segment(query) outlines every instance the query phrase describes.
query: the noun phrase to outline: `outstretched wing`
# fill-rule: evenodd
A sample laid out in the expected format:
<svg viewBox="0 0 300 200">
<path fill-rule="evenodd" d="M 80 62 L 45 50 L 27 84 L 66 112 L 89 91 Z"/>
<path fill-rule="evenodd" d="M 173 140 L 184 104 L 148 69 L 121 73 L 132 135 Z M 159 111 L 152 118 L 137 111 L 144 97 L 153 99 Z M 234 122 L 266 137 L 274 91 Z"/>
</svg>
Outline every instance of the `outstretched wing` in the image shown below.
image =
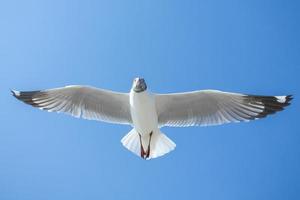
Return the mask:
<svg viewBox="0 0 300 200">
<path fill-rule="evenodd" d="M 247 121 L 262 118 L 268 115 L 284 109 L 284 107 L 289 105 L 292 98 L 292 95 L 284 96 L 263 96 L 247 95 L 235 93 L 231 93 L 214 90 L 203 90 L 201 91 L 197 91 L 184 93 L 164 94 L 158 94 L 155 96 L 156 100 L 156 107 L 158 115 L 158 122 L 160 126 L 199 126 L 218 125 L 226 123 L 234 122 Z"/>
<path fill-rule="evenodd" d="M 26 103 L 38 108 L 52 112 L 64 113 L 69 114 L 75 117 L 81 117 L 85 119 L 89 119 L 103 121 L 112 123 L 127 124 L 131 124 L 132 122 L 130 112 L 129 99 L 129 95 L 125 93 L 119 93 L 107 90 L 98 89 L 93 87 L 85 86 L 67 86 L 65 87 L 52 89 L 39 91 L 25 91 L 27 92 L 12 91 L 13 95 L 18 99 Z"/>
</svg>

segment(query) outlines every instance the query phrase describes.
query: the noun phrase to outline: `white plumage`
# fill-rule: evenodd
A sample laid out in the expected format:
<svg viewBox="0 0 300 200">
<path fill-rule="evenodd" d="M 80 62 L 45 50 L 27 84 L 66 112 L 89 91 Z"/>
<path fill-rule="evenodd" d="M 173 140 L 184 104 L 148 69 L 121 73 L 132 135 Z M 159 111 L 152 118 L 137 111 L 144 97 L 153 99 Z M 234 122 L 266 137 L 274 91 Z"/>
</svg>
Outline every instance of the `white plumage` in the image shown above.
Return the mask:
<svg viewBox="0 0 300 200">
<path fill-rule="evenodd" d="M 135 154 L 140 156 L 145 159 L 155 158 L 163 155 L 174 149 L 176 145 L 165 134 L 161 133 L 160 128 L 164 126 L 173 126 L 177 127 L 219 125 L 225 123 L 247 121 L 262 118 L 270 114 L 283 110 L 285 106 L 289 105 L 292 98 L 292 95 L 284 96 L 259 96 L 225 92 L 214 90 L 206 90 L 182 93 L 164 94 L 152 94 L 147 92 L 147 86 L 143 78 L 136 78 L 133 83 L 130 93 L 122 93 L 105 90 L 87 86 L 70 86 L 46 90 L 38 91 L 21 92 L 13 90 L 12 92 L 15 97 L 20 100 L 35 107 L 52 112 L 65 113 L 77 117 L 114 123 L 131 125 L 133 128 L 121 141 L 124 146 Z"/>
</svg>

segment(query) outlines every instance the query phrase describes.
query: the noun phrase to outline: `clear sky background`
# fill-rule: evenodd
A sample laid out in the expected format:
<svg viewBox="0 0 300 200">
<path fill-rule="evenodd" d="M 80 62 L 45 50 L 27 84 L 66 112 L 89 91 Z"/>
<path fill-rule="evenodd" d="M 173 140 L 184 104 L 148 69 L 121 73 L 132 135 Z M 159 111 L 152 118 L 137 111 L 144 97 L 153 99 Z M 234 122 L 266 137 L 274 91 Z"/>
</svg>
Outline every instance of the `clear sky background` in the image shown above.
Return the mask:
<svg viewBox="0 0 300 200">
<path fill-rule="evenodd" d="M 204 1 L 198 0 L 156 0 L 152 1 L 134 0 L 79 1 L 75 0 L 23 1 L 0 1 L 0 124 L 0 200 L 45 200 L 122 199 L 139 200 L 158 199 L 249 200 L 258 199 L 269 200 L 300 199 L 300 130 L 299 126 L 300 72 L 300 1 L 272 0 L 259 1 L 217 0 Z M 163 128 L 164 132 L 177 144 L 176 150 L 161 158 L 145 161 L 125 149 L 120 142 L 121 138 L 130 131 L 132 127 L 78 119 L 65 115 L 44 112 L 21 103 L 12 97 L 9 89 L 28 90 L 44 89 L 74 84 L 84 84 L 124 92 L 129 92 L 133 78 L 139 76 L 145 77 L 150 91 L 160 93 L 210 89 L 265 95 L 278 95 L 293 94 L 295 98 L 290 106 L 284 111 L 259 121 L 248 123 L 232 124 L 215 127 Z"/>
</svg>

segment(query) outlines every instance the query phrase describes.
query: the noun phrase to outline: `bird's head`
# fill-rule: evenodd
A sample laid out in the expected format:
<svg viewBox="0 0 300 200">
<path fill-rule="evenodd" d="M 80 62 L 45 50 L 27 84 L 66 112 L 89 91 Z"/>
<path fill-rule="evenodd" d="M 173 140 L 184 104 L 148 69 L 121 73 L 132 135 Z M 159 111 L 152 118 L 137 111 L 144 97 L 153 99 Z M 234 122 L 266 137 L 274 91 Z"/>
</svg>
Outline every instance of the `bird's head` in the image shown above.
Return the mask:
<svg viewBox="0 0 300 200">
<path fill-rule="evenodd" d="M 146 90 L 147 90 L 147 86 L 145 80 L 142 78 L 135 78 L 133 81 L 133 85 L 132 87 L 133 91 L 138 92 L 136 93 L 142 92 Z"/>
</svg>

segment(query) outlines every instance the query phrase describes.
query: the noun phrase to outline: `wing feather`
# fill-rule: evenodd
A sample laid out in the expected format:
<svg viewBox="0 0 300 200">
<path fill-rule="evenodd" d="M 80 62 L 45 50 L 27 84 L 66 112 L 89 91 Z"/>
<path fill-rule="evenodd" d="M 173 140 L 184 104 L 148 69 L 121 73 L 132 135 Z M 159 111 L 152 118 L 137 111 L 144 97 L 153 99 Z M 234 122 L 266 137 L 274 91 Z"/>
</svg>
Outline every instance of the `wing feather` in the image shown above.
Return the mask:
<svg viewBox="0 0 300 200">
<path fill-rule="evenodd" d="M 88 86 L 67 86 L 65 87 L 52 89 L 39 91 L 25 91 L 21 92 L 12 90 L 13 96 L 27 104 L 31 105 L 38 108 L 52 112 L 64 113 L 69 114 L 75 117 L 80 117 L 86 119 L 96 120 L 108 122 L 113 123 L 128 124 L 132 124 L 131 113 L 130 115 L 129 96 L 127 93 L 119 93 L 107 90 L 100 89 Z"/>
<path fill-rule="evenodd" d="M 160 126 L 199 126 L 216 125 L 233 122 L 249 121 L 265 117 L 270 114 L 273 114 L 284 109 L 292 99 L 292 95 L 284 96 L 265 96 L 249 95 L 234 93 L 224 92 L 216 90 L 203 90 L 201 91 L 197 91 L 184 93 L 162 94 L 158 94 L 155 96 L 156 100 L 156 107 L 158 115 L 158 121 Z"/>
</svg>

